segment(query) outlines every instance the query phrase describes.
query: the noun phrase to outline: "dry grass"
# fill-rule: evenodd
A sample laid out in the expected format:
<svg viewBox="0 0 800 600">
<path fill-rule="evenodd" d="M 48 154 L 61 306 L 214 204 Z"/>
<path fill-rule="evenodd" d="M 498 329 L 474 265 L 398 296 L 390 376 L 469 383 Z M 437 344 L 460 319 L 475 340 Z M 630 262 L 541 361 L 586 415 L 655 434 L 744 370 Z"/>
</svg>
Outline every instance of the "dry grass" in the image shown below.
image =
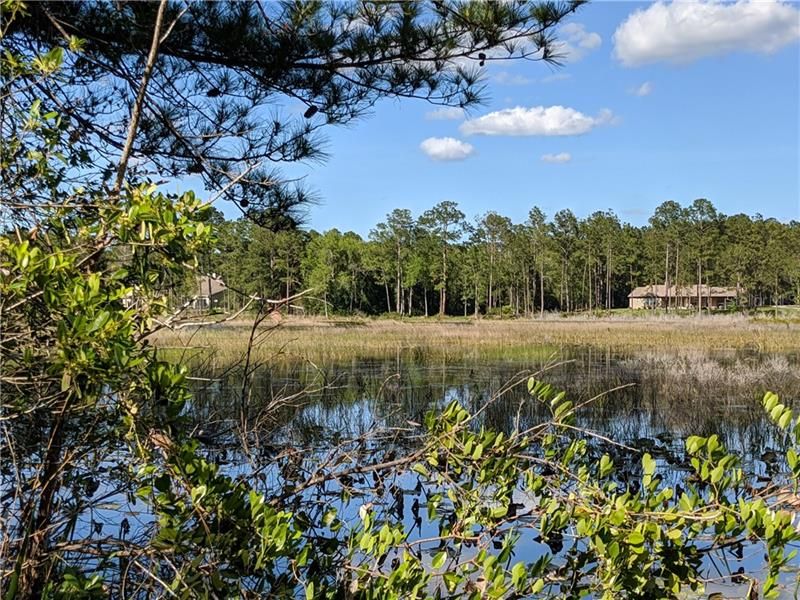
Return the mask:
<svg viewBox="0 0 800 600">
<path fill-rule="evenodd" d="M 782 395 L 789 393 L 787 397 L 795 397 L 800 387 L 800 374 L 795 363 L 784 354 L 768 354 L 743 357 L 730 353 L 725 357 L 713 357 L 703 350 L 689 349 L 670 353 L 647 350 L 639 352 L 620 363 L 623 379 L 634 381 L 638 377 L 647 379 L 658 386 L 661 397 L 679 398 L 696 397 L 735 400 L 755 391 L 773 390 Z"/>
<path fill-rule="evenodd" d="M 791 323 L 753 322 L 743 316 L 713 316 L 700 318 L 659 317 L 650 319 L 618 317 L 494 321 L 490 320 L 434 319 L 387 320 L 383 319 L 340 319 L 334 320 L 295 318 L 286 319 L 279 326 L 265 325 L 254 352 L 254 360 L 306 359 L 317 362 L 369 357 L 426 356 L 461 358 L 523 359 L 552 354 L 565 346 L 579 345 L 616 350 L 704 350 L 747 349 L 758 352 L 783 352 L 800 350 L 800 325 Z M 188 348 L 186 357 L 205 360 L 217 365 L 225 365 L 241 358 L 246 351 L 251 324 L 242 321 L 157 334 L 154 342 L 174 354 L 180 348 Z"/>
</svg>

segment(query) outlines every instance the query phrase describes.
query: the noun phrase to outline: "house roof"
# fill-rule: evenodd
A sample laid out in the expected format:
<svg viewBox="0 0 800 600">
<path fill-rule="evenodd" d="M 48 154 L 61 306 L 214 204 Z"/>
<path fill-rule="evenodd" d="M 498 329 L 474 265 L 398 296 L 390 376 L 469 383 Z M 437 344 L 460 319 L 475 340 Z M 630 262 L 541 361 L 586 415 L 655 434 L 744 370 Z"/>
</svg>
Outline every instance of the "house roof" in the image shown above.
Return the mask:
<svg viewBox="0 0 800 600">
<path fill-rule="evenodd" d="M 653 285 L 648 286 L 640 286 L 631 291 L 627 298 L 663 297 L 683 297 L 696 298 L 698 295 L 698 285 L 686 286 L 675 286 Z M 709 286 L 702 284 L 699 292 L 702 297 L 731 298 L 736 298 L 738 294 L 745 290 L 739 290 L 735 287 L 721 287 Z"/>
<path fill-rule="evenodd" d="M 197 295 L 200 297 L 205 297 L 214 296 L 227 290 L 228 289 L 223 279 L 213 274 L 211 275 L 203 275 L 197 277 Z"/>
<path fill-rule="evenodd" d="M 647 286 L 640 286 L 635 288 L 629 293 L 628 297 L 631 298 L 658 297 L 666 297 L 666 286 L 662 285 L 651 285 Z"/>
</svg>

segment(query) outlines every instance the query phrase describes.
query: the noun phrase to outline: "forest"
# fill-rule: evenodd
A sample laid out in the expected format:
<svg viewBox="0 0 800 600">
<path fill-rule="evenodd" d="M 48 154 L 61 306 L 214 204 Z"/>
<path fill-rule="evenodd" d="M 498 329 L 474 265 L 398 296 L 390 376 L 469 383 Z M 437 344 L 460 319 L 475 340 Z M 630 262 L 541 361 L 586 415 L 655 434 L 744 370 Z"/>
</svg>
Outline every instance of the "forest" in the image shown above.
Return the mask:
<svg viewBox="0 0 800 600">
<path fill-rule="evenodd" d="M 227 222 L 219 212 L 213 216 L 220 241 L 215 251 L 202 257 L 202 268 L 221 277 L 233 292 L 225 300 L 228 308 L 237 308 L 252 294 L 278 299 L 312 288 L 302 307 L 310 314 L 490 315 L 529 316 L 546 311 L 568 312 L 628 307 L 627 294 L 637 286 L 654 284 L 732 286 L 743 291 L 738 304 L 743 307 L 795 303 L 800 296 L 800 224 L 744 214 L 724 215 L 707 199 L 698 199 L 685 206 L 669 200 L 657 207 L 645 226 L 638 227 L 622 221 L 613 210 L 599 211 L 580 219 L 567 207 L 550 216 L 534 206 L 522 224 L 491 211 L 469 221 L 456 202 L 444 201 L 415 217 L 408 209 L 395 209 L 371 229 L 367 239 L 353 232 L 290 229 L 272 232 L 244 218 Z M 192 282 L 184 292 L 191 293 Z"/>
</svg>

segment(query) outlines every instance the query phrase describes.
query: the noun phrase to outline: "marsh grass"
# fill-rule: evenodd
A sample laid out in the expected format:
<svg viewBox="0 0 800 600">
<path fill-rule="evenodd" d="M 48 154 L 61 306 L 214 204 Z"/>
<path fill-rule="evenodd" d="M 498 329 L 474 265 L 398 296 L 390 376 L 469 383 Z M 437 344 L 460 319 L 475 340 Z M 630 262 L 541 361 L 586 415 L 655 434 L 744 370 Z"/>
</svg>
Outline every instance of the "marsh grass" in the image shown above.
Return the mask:
<svg viewBox="0 0 800 600">
<path fill-rule="evenodd" d="M 619 362 L 620 375 L 623 379 L 647 381 L 657 389 L 658 396 L 672 399 L 713 401 L 714 406 L 722 406 L 731 402 L 738 403 L 744 398 L 760 399 L 766 390 L 779 389 L 789 402 L 800 393 L 800 374 L 796 361 L 792 361 L 784 354 L 769 354 L 742 356 L 735 353 L 715 354 L 695 349 L 667 353 L 650 350 L 641 351 Z"/>
<path fill-rule="evenodd" d="M 304 360 L 323 362 L 363 359 L 369 357 L 415 359 L 545 360 L 571 346 L 587 346 L 615 351 L 744 350 L 756 353 L 800 351 L 800 325 L 791 323 L 755 322 L 743 315 L 719 315 L 696 318 L 657 316 L 649 319 L 621 316 L 600 318 L 549 318 L 533 320 L 404 319 L 337 319 L 287 318 L 279 325 L 265 325 L 251 356 L 256 361 L 283 361 Z M 227 365 L 242 358 L 247 349 L 251 323 L 233 320 L 222 325 L 187 328 L 159 333 L 153 342 L 163 348 L 164 355 L 191 363 L 202 361 L 211 366 Z"/>
</svg>

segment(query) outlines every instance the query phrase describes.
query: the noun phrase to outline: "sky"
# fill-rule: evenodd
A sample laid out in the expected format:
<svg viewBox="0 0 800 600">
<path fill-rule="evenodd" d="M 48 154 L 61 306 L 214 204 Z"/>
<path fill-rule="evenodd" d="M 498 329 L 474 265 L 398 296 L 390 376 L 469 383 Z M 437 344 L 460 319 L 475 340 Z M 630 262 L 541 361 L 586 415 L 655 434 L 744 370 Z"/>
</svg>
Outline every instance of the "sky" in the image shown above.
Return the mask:
<svg viewBox="0 0 800 600">
<path fill-rule="evenodd" d="M 566 207 L 580 217 L 611 208 L 624 220 L 641 226 L 660 203 L 672 199 L 686 206 L 697 198 L 708 198 L 723 214 L 756 213 L 786 221 L 800 218 L 800 3 L 759 0 L 724 3 L 703 1 L 654 3 L 596 1 L 580 9 L 558 31 L 567 63 L 559 69 L 537 61 L 488 61 L 484 72 L 490 101 L 464 114 L 455 109 L 442 110 L 418 100 L 386 100 L 379 102 L 373 115 L 348 126 L 327 129 L 329 161 L 291 170 L 320 195 L 320 203 L 309 209 L 307 223 L 310 228 L 352 230 L 364 236 L 394 208 L 408 208 L 416 216 L 442 200 L 454 200 L 470 220 L 492 210 L 521 223 L 534 205 L 550 216 Z"/>
</svg>

